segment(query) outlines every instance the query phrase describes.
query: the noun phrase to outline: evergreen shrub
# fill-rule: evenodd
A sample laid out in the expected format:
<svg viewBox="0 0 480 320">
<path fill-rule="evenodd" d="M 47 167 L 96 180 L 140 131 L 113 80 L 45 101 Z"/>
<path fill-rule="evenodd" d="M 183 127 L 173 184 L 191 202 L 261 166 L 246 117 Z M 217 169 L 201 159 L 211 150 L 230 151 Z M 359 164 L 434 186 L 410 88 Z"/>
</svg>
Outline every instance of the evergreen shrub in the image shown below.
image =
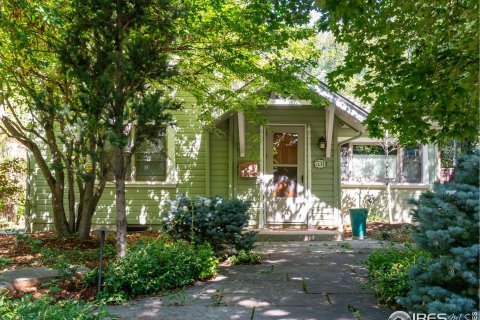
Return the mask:
<svg viewBox="0 0 480 320">
<path fill-rule="evenodd" d="M 229 255 L 234 254 L 243 249 L 247 251 L 252 249 L 257 237 L 255 232 L 245 232 L 249 219 L 248 211 L 252 202 L 238 199 L 227 200 L 219 196 L 207 198 L 203 197 L 196 197 L 194 200 L 184 196 L 179 198 L 171 205 L 167 220 L 164 225 L 164 231 L 173 237 L 186 240 L 198 244 L 209 244 L 214 250 L 217 255 Z"/>
<path fill-rule="evenodd" d="M 417 312 L 458 314 L 471 314 L 474 310 L 478 310 L 479 292 L 479 206 L 479 169 L 480 155 L 478 149 L 474 154 L 462 156 L 459 160 L 455 173 L 453 182 L 445 184 L 435 184 L 433 190 L 423 193 L 417 201 L 413 201 L 417 208 L 413 210 L 413 218 L 417 225 L 413 233 L 414 240 L 421 249 L 429 252 L 431 260 L 413 267 L 410 272 L 410 291 L 398 302 L 407 310 Z"/>
</svg>

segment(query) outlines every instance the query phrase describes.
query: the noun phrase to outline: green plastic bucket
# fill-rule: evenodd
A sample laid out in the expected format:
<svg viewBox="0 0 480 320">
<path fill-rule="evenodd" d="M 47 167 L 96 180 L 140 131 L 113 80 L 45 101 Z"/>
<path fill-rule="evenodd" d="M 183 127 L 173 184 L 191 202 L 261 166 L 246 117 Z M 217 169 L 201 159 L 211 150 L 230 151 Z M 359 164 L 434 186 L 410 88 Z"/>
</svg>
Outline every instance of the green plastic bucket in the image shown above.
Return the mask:
<svg viewBox="0 0 480 320">
<path fill-rule="evenodd" d="M 353 209 L 349 209 L 350 215 L 351 225 L 353 237 L 359 238 L 361 239 L 366 238 L 367 233 L 366 232 L 366 221 L 368 213 L 368 209 L 366 208 L 351 208 Z"/>
</svg>

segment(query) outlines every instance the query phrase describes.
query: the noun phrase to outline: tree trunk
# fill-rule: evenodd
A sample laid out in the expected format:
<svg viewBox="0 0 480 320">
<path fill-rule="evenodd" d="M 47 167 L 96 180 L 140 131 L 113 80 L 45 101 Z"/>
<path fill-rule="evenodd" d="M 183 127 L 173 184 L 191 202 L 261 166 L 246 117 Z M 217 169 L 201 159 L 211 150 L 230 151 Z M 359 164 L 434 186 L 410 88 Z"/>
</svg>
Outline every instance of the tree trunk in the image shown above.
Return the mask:
<svg viewBox="0 0 480 320">
<path fill-rule="evenodd" d="M 391 194 L 390 172 L 388 171 L 390 170 L 389 157 L 390 150 L 389 149 L 390 146 L 389 141 L 389 134 L 388 129 L 385 133 L 383 144 L 382 146 L 384 149 L 385 159 L 384 157 L 385 167 L 385 174 L 387 197 L 387 207 L 389 223 L 392 224 L 393 220 Z"/>
<path fill-rule="evenodd" d="M 57 235 L 60 238 L 64 236 L 68 233 L 68 224 L 66 220 L 65 211 L 63 200 L 64 199 L 63 190 L 63 185 L 57 182 L 55 183 L 55 187 L 52 191 L 52 205 L 54 217 L 54 223 Z"/>
<path fill-rule="evenodd" d="M 26 135 L 21 133 L 18 128 L 18 124 L 13 123 L 13 122 L 5 116 L 1 117 L 1 121 L 8 133 L 19 142 L 31 151 L 41 172 L 45 178 L 52 195 L 52 199 L 51 199 L 54 218 L 54 225 L 58 236 L 61 237 L 68 233 L 68 225 L 66 219 L 64 205 L 63 201 L 64 197 L 64 191 L 63 168 L 55 170 L 55 176 L 51 173 L 50 169 L 42 152 L 34 140 L 30 138 Z M 55 138 L 48 140 L 53 142 L 51 143 L 56 143 Z M 51 152 L 55 154 L 58 149 Z M 47 134 L 47 138 L 52 136 Z"/>
<path fill-rule="evenodd" d="M 387 201 L 388 213 L 389 223 L 392 224 L 393 222 L 392 204 L 391 187 L 390 181 L 388 181 L 387 184 Z"/>
<path fill-rule="evenodd" d="M 80 215 L 80 219 L 78 229 L 80 239 L 88 239 L 90 234 L 93 214 L 94 207 L 92 206 L 93 200 L 94 180 L 90 180 L 85 183 L 85 188 L 83 194 L 83 202 L 82 211 Z"/>
<path fill-rule="evenodd" d="M 73 164 L 71 160 L 69 159 L 67 163 L 67 173 L 68 195 L 68 201 L 69 219 L 68 223 L 69 227 L 69 232 L 72 233 L 76 232 L 76 225 L 75 202 L 75 195 L 74 174 L 72 166 Z M 68 156 L 71 157 L 71 154 Z"/>
<path fill-rule="evenodd" d="M 116 191 L 116 214 L 117 212 L 116 221 L 117 245 L 117 257 L 120 258 L 124 257 L 126 252 L 126 229 L 127 225 L 126 212 L 125 187 L 125 160 L 123 154 L 123 149 L 117 146 L 113 148 L 114 153 L 113 164 L 115 177 Z"/>
</svg>

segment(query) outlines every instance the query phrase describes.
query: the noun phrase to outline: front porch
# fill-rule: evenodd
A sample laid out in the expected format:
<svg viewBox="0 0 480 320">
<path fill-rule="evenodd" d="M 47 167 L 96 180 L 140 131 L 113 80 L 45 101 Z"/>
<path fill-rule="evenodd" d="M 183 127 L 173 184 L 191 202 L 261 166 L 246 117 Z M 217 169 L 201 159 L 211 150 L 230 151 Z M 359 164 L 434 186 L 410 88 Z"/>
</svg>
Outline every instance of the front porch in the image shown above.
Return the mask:
<svg viewBox="0 0 480 320">
<path fill-rule="evenodd" d="M 258 231 L 258 241 L 263 242 L 276 242 L 297 241 L 301 241 L 305 242 L 312 241 L 339 241 L 344 240 L 344 236 L 342 232 L 335 230 L 300 229 L 296 230 L 288 229 L 270 229 L 265 228 L 261 229 L 257 229 L 254 231 Z"/>
</svg>

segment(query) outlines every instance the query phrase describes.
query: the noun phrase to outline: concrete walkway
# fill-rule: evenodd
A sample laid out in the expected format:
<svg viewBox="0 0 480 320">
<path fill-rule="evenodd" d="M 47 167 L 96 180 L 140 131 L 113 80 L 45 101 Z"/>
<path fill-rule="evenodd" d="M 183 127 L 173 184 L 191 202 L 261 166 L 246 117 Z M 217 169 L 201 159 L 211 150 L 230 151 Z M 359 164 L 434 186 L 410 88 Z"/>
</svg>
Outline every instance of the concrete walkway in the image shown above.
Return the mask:
<svg viewBox="0 0 480 320">
<path fill-rule="evenodd" d="M 153 297 L 130 301 L 123 305 L 110 307 L 110 311 L 123 319 L 163 319 L 167 320 L 212 319 L 253 320 L 268 319 L 311 320 L 320 319 L 386 320 L 391 312 L 378 306 L 370 291 L 364 287 L 366 272 L 361 263 L 368 257 L 368 253 L 378 246 L 378 242 L 367 241 L 315 242 L 283 242 L 260 243 L 256 250 L 262 253 L 265 260 L 262 265 L 220 267 L 219 274 L 215 279 L 189 287 L 179 293 L 160 297 Z"/>
</svg>

